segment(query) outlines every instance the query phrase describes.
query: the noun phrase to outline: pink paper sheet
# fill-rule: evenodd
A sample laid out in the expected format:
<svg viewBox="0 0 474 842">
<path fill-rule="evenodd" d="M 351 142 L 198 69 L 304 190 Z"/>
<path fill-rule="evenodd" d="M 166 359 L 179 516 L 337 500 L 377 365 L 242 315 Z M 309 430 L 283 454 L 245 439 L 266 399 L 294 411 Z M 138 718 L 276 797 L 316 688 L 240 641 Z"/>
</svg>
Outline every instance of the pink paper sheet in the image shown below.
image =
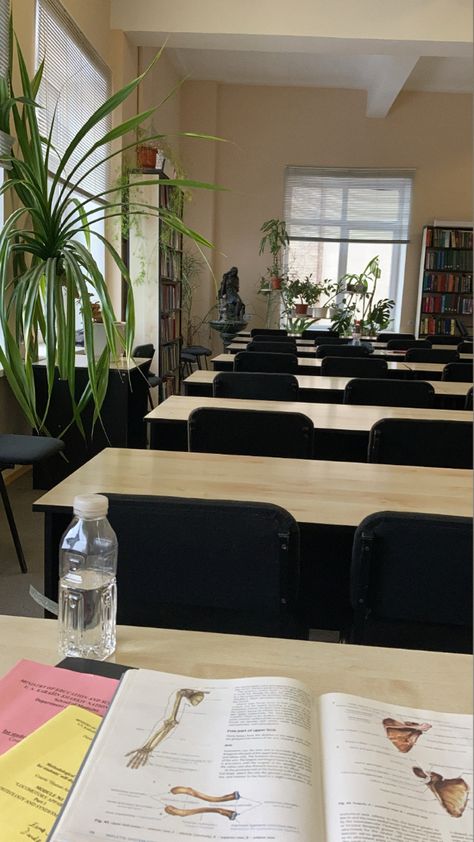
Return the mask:
<svg viewBox="0 0 474 842">
<path fill-rule="evenodd" d="M 70 704 L 78 705 L 103 716 L 107 709 L 118 683 L 116 679 L 76 672 L 24 659 L 18 662 L 0 681 L 0 755 Z"/>
</svg>

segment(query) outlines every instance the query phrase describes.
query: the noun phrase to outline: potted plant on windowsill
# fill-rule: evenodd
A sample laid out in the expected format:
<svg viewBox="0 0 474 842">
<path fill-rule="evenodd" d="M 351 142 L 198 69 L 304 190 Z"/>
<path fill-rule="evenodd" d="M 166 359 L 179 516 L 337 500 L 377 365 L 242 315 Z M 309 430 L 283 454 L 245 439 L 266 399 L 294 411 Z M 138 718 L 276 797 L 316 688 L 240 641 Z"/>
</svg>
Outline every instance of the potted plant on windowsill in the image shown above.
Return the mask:
<svg viewBox="0 0 474 842">
<path fill-rule="evenodd" d="M 370 336 L 388 328 L 393 320 L 392 313 L 396 301 L 388 298 L 374 300 L 378 281 L 381 275 L 378 256 L 374 256 L 368 263 L 360 274 L 346 274 L 335 284 L 333 297 L 342 296 L 342 300 L 335 307 L 331 328 L 345 335 L 351 334 L 355 320 L 360 322 L 360 329 L 363 334 Z"/>
<path fill-rule="evenodd" d="M 271 219 L 263 223 L 260 230 L 263 235 L 260 242 L 259 253 L 261 255 L 268 249 L 272 258 L 272 266 L 267 268 L 270 289 L 280 289 L 282 285 L 282 264 L 284 252 L 289 242 L 289 238 L 286 227 L 286 221 L 277 219 Z"/>
</svg>

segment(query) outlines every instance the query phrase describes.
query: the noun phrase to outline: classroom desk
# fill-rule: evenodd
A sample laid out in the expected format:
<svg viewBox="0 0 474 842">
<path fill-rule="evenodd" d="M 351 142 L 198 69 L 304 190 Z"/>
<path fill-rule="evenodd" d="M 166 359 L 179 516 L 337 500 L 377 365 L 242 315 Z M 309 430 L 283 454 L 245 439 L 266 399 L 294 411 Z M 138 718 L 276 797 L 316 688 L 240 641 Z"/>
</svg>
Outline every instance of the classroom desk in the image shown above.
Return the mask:
<svg viewBox="0 0 474 842">
<path fill-rule="evenodd" d="M 317 375 L 321 366 L 321 358 L 308 358 L 298 356 L 298 365 L 299 373 L 304 374 L 312 374 Z M 222 353 L 214 357 L 211 361 L 215 371 L 219 370 L 224 371 L 232 371 L 234 363 L 235 354 Z M 399 377 L 407 374 L 407 364 L 400 362 L 387 362 L 389 374 L 392 376 Z"/>
<path fill-rule="evenodd" d="M 414 362 L 408 361 L 405 364 L 416 376 L 421 373 L 428 375 L 433 379 L 440 379 L 444 369 L 447 364 L 437 363 Z M 472 385 L 472 381 L 469 384 L 470 387 Z M 461 359 L 460 361 L 465 361 Z"/>
<path fill-rule="evenodd" d="M 472 707 L 472 657 L 468 655 L 403 650 L 291 640 L 279 640 L 247 636 L 226 635 L 141 627 L 119 626 L 117 630 L 117 650 L 110 660 L 127 665 L 202 678 L 235 678 L 249 676 L 289 676 L 305 682 L 315 695 L 330 692 L 344 692 L 411 707 L 470 714 Z M 4 675 L 19 659 L 26 658 L 49 664 L 58 663 L 56 621 L 20 617 L 0 616 L 0 674 Z"/>
<path fill-rule="evenodd" d="M 261 457 L 107 448 L 36 501 L 32 509 L 45 512 L 45 543 L 44 592 L 49 598 L 57 599 L 58 575 L 58 549 L 60 537 L 70 521 L 73 499 L 76 494 L 94 492 L 267 502 L 279 505 L 291 512 L 301 527 L 301 611 L 310 627 L 340 629 L 349 614 L 349 574 L 351 550 L 355 528 L 367 514 L 385 510 L 436 513 L 469 517 L 472 513 L 472 471 L 462 470 Z"/>
<path fill-rule="evenodd" d="M 208 407 L 264 411 L 296 412 L 304 414 L 311 419 L 315 427 L 314 444 L 314 458 L 330 459 L 342 461 L 366 461 L 369 433 L 372 426 L 383 418 L 394 418 L 420 420 L 472 421 L 472 414 L 468 411 L 364 405 L 353 405 L 261 400 L 179 396 L 175 395 L 170 397 L 146 415 L 145 419 L 150 425 L 150 447 L 159 450 L 187 450 L 187 425 L 190 412 L 200 407 Z"/>
<path fill-rule="evenodd" d="M 372 350 L 369 356 L 385 359 L 389 361 L 405 361 L 406 350 L 388 350 L 385 343 L 372 343 Z M 311 340 L 296 340 L 297 355 L 302 356 L 314 357 L 316 354 L 316 347 Z M 241 341 L 234 341 L 227 346 L 226 352 L 234 354 L 246 350 L 248 343 L 245 339 Z M 473 354 L 459 354 L 459 361 L 469 361 L 473 359 Z M 442 346 L 445 351 L 446 347 Z M 327 344 L 331 344 L 328 340 Z"/>
</svg>

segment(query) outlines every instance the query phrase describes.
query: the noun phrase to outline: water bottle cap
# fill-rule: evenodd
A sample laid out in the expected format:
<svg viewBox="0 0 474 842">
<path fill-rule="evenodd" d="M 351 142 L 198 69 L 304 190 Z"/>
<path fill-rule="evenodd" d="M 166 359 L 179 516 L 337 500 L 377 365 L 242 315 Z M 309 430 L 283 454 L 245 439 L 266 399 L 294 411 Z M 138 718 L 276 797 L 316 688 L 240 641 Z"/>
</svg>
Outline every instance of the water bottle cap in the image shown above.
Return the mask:
<svg viewBox="0 0 474 842">
<path fill-rule="evenodd" d="M 108 498 L 104 495 L 93 493 L 89 493 L 75 496 L 73 503 L 74 514 L 80 517 L 90 518 L 106 516 L 108 511 Z"/>
</svg>

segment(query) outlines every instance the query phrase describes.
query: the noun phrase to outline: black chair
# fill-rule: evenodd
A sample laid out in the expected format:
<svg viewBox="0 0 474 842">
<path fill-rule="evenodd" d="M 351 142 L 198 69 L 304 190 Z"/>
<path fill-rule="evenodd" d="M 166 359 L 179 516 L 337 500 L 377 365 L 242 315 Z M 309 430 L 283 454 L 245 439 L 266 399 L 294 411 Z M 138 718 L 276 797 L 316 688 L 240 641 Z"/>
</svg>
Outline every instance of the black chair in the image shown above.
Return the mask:
<svg viewBox="0 0 474 842">
<path fill-rule="evenodd" d="M 431 344 L 444 345 L 452 346 L 456 346 L 461 342 L 462 337 L 458 336 L 441 334 L 442 335 L 428 335 L 424 338 Z"/>
<path fill-rule="evenodd" d="M 325 345 L 329 344 L 333 346 L 338 345 L 343 345 L 347 346 L 353 340 L 349 337 L 331 336 L 321 334 L 321 335 L 315 337 L 314 342 L 316 346 Z"/>
<path fill-rule="evenodd" d="M 120 548 L 120 561 L 117 574 L 119 596 L 117 618 L 120 624 L 197 630 L 224 633 L 305 638 L 308 633 L 294 616 L 299 584 L 299 530 L 294 518 L 282 508 L 271 504 L 261 503 L 118 495 L 109 494 L 109 520 L 117 535 Z"/>
<path fill-rule="evenodd" d="M 399 465 L 408 465 L 447 468 L 473 468 L 473 426 L 471 422 L 434 420 L 390 419 L 386 418 L 376 422 L 371 429 L 369 436 L 368 455 L 369 462 Z"/>
<path fill-rule="evenodd" d="M 233 371 L 291 373 L 298 374 L 298 359 L 295 354 L 283 353 L 257 353 L 244 351 L 236 354 L 234 358 Z"/>
<path fill-rule="evenodd" d="M 132 352 L 132 357 L 139 359 L 147 359 L 150 361 L 145 366 L 141 366 L 141 370 L 147 381 L 149 389 L 148 394 L 148 402 L 151 410 L 154 406 L 150 390 L 155 387 L 158 387 L 162 382 L 162 378 L 155 374 L 150 370 L 153 357 L 155 353 L 155 349 L 153 343 L 148 344 L 140 345 L 135 347 Z"/>
<path fill-rule="evenodd" d="M 189 345 L 182 349 L 182 353 L 192 354 L 194 356 L 199 370 L 202 370 L 203 368 L 208 369 L 207 359 L 212 353 L 211 349 L 205 346 L 195 345 Z M 202 364 L 204 360 L 204 365 Z"/>
<path fill-rule="evenodd" d="M 425 348 L 430 349 L 431 347 L 430 343 L 426 340 L 400 340 L 389 340 L 387 343 L 387 350 L 402 350 L 406 351 L 412 348 Z"/>
<path fill-rule="evenodd" d="M 466 395 L 465 403 L 464 406 L 464 410 L 468 411 L 472 411 L 473 409 L 473 387 L 471 386 Z"/>
<path fill-rule="evenodd" d="M 182 351 L 180 355 L 181 374 L 183 378 L 187 377 L 193 373 L 193 364 L 198 363 L 194 354 Z"/>
<path fill-rule="evenodd" d="M 459 360 L 459 356 L 457 350 L 453 350 L 414 348 L 412 348 L 407 350 L 405 357 L 405 362 L 438 363 L 447 363 Z"/>
<path fill-rule="evenodd" d="M 22 573 L 27 573 L 28 570 L 3 475 L 3 471 L 16 465 L 30 465 L 46 460 L 64 449 L 64 442 L 59 439 L 43 436 L 3 434 L 0 437 L 0 492 L 20 568 Z"/>
<path fill-rule="evenodd" d="M 415 340 L 415 335 L 412 333 L 400 333 L 382 332 L 376 335 L 376 341 L 385 342 L 400 340 L 402 341 L 405 340 Z"/>
<path fill-rule="evenodd" d="M 322 358 L 329 356 L 362 357 L 368 357 L 370 354 L 370 349 L 365 345 L 354 345 L 342 344 L 338 345 L 328 344 L 322 344 L 317 346 L 316 351 L 316 358 Z"/>
<path fill-rule="evenodd" d="M 457 346 L 457 350 L 459 354 L 473 354 L 473 343 L 468 341 L 463 341 Z"/>
<path fill-rule="evenodd" d="M 297 352 L 296 343 L 291 340 L 287 341 L 286 337 L 284 341 L 279 340 L 274 342 L 264 341 L 251 341 L 247 346 L 246 351 L 253 353 L 291 353 L 296 354 Z"/>
<path fill-rule="evenodd" d="M 253 345 L 271 343 L 273 344 L 278 343 L 280 346 L 285 345 L 296 346 L 296 342 L 295 338 L 284 335 L 273 336 L 263 335 L 256 335 L 258 336 L 252 337 L 251 342 L 247 343 Z"/>
<path fill-rule="evenodd" d="M 472 652 L 472 522 L 466 518 L 417 513 L 379 512 L 366 517 L 356 530 L 353 547 L 351 571 L 351 601 L 353 609 L 353 624 L 344 637 L 347 642 L 365 645 L 456 652 Z"/>
<path fill-rule="evenodd" d="M 188 449 L 192 452 L 268 456 L 291 458 L 311 458 L 313 454 L 313 445 L 314 429 L 312 421 L 302 413 L 218 408 L 202 407 L 194 410 L 190 413 L 188 421 Z"/>
<path fill-rule="evenodd" d="M 392 379 L 364 379 L 352 379 L 346 386 L 344 392 L 343 403 L 360 405 L 396 406 L 428 408 L 433 406 L 435 394 L 433 386 L 429 383 L 424 381 L 412 381 Z"/>
<path fill-rule="evenodd" d="M 299 386 L 297 378 L 290 374 L 251 372 L 218 372 L 213 381 L 213 397 L 266 400 L 293 401 L 298 401 Z"/>
<path fill-rule="evenodd" d="M 339 333 L 335 330 L 313 330 L 309 329 L 303 331 L 301 337 L 304 340 L 313 340 L 324 338 L 330 339 L 339 338 Z"/>
<path fill-rule="evenodd" d="M 473 366 L 472 362 L 462 361 L 457 362 L 449 362 L 444 368 L 440 380 L 452 382 L 472 382 L 473 376 Z"/>
<path fill-rule="evenodd" d="M 255 328 L 250 330 L 250 335 L 252 338 L 258 335 L 273 336 L 287 336 L 288 332 L 286 329 L 277 329 L 259 328 Z"/>
<path fill-rule="evenodd" d="M 321 360 L 321 376 L 361 377 L 359 378 L 382 378 L 387 376 L 388 370 L 388 364 L 384 359 L 341 356 L 326 356 Z"/>
</svg>

